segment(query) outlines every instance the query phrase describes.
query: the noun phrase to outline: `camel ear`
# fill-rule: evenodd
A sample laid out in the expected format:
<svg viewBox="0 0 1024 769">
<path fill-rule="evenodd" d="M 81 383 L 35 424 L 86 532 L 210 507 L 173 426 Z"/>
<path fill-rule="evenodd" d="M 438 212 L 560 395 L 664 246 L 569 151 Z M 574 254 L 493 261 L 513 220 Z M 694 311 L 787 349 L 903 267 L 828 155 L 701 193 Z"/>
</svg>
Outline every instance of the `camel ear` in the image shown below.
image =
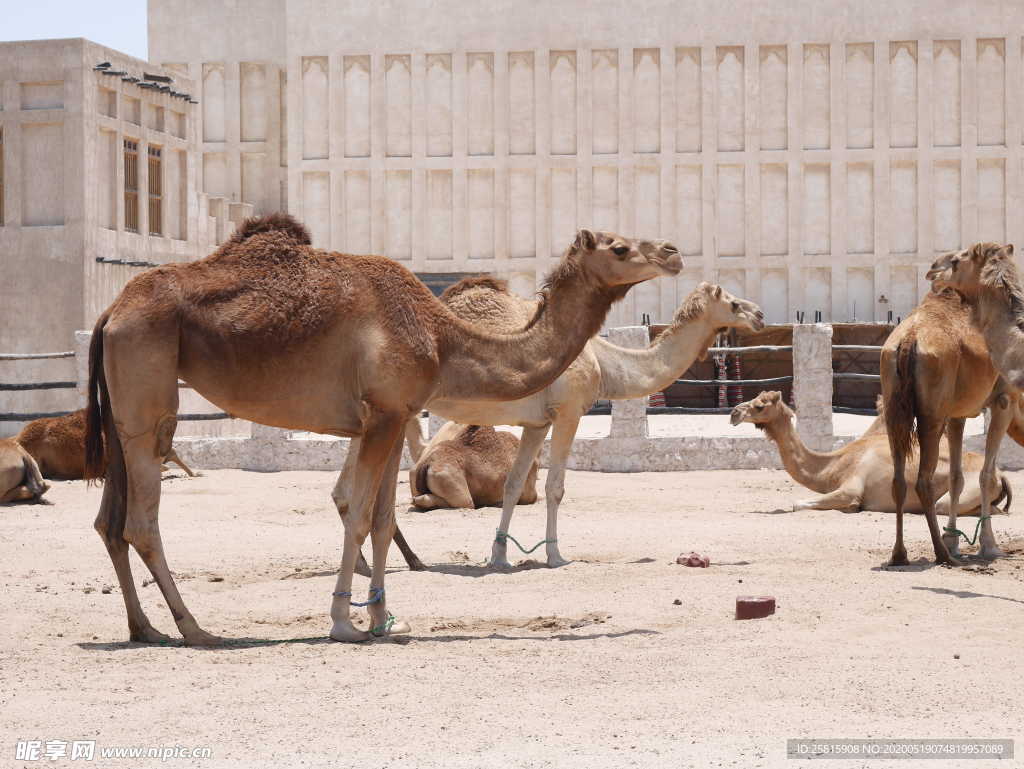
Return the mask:
<svg viewBox="0 0 1024 769">
<path fill-rule="evenodd" d="M 1014 252 L 1014 248 L 1012 244 L 1006 244 L 1001 250 L 1004 255 L 1008 257 L 1012 257 Z"/>
<path fill-rule="evenodd" d="M 780 391 L 772 391 L 768 393 L 768 398 L 769 402 L 774 403 L 778 403 L 781 399 L 781 395 L 782 395 Z"/>
<path fill-rule="evenodd" d="M 713 298 L 718 299 L 722 296 L 723 288 L 719 285 L 714 286 Z"/>
<path fill-rule="evenodd" d="M 583 228 L 578 231 L 574 244 L 577 250 L 593 251 L 597 245 L 597 237 L 591 230 Z"/>
</svg>

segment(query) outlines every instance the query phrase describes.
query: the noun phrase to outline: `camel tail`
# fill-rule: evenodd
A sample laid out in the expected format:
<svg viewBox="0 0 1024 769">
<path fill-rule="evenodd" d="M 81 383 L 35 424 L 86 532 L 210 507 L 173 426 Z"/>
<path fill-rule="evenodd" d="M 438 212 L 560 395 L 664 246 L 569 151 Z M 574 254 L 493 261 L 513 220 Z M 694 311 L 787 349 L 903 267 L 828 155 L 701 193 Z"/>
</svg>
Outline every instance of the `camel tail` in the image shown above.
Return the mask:
<svg viewBox="0 0 1024 769">
<path fill-rule="evenodd" d="M 908 457 L 912 448 L 913 438 L 913 428 L 917 410 L 915 380 L 914 373 L 917 350 L 916 341 L 911 340 L 900 345 L 896 352 L 896 378 L 895 387 L 886 395 L 883 407 L 884 419 L 892 450 Z"/>
<path fill-rule="evenodd" d="M 86 411 L 85 454 L 85 467 L 84 478 L 90 484 L 103 478 L 106 470 L 105 446 L 104 438 L 109 442 L 118 440 L 116 434 L 104 436 L 104 427 L 109 422 L 108 417 L 110 413 L 109 396 L 104 371 L 104 356 L 103 331 L 109 317 L 109 312 L 104 312 L 95 325 L 90 343 L 89 362 L 88 403 Z"/>
<path fill-rule="evenodd" d="M 1012 488 L 1006 476 L 1002 474 L 1001 479 L 1001 487 L 999 495 L 992 503 L 992 507 L 998 507 L 999 503 L 1006 499 L 1005 505 L 1002 509 L 1004 513 L 1009 514 L 1012 501 Z"/>
<path fill-rule="evenodd" d="M 430 490 L 427 483 L 427 475 L 429 468 L 429 462 L 422 462 L 416 469 L 415 482 L 416 488 L 412 490 L 415 497 L 423 494 L 429 493 Z"/>
<path fill-rule="evenodd" d="M 39 497 L 46 491 L 47 487 L 43 482 L 43 478 L 37 463 L 26 450 L 23 455 L 24 484 L 35 497 Z"/>
</svg>

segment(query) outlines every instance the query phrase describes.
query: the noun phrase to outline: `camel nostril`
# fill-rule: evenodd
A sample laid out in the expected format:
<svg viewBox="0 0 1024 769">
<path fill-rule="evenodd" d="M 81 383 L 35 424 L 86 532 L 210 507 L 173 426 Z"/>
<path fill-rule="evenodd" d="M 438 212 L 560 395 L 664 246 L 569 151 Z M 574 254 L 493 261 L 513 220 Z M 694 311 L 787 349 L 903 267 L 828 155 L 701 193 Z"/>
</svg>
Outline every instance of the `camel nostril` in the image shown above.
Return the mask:
<svg viewBox="0 0 1024 769">
<path fill-rule="evenodd" d="M 669 243 L 663 244 L 663 250 L 669 253 L 674 254 L 679 253 L 678 248 L 673 245 Z"/>
</svg>

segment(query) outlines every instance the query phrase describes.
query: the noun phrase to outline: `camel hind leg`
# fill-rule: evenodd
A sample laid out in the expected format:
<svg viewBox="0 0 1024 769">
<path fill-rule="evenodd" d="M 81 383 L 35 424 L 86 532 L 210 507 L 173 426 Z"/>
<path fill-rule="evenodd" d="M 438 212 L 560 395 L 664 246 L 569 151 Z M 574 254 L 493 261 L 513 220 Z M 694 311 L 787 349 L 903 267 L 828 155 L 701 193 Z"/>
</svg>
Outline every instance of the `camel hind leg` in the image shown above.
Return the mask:
<svg viewBox="0 0 1024 769">
<path fill-rule="evenodd" d="M 166 463 L 172 462 L 176 464 L 190 477 L 196 477 L 196 474 L 182 461 L 173 448 L 172 448 L 164 458 L 163 462 Z"/>
<path fill-rule="evenodd" d="M 109 441 L 107 473 L 101 505 L 94 526 L 103 541 L 113 565 L 121 590 L 127 613 L 130 640 L 134 642 L 152 643 L 169 642 L 171 638 L 155 629 L 142 609 L 133 577 L 129 557 L 129 545 L 124 535 L 127 506 L 126 470 L 119 440 Z M 112 421 L 109 425 L 111 435 L 114 428 Z"/>
<path fill-rule="evenodd" d="M 936 563 L 959 564 L 950 554 L 943 542 L 937 521 L 934 505 L 935 500 L 933 479 L 938 460 L 940 443 L 946 420 L 933 418 L 925 419 L 919 415 L 918 420 L 919 450 L 919 468 L 916 489 L 921 506 L 926 517 L 935 555 Z"/>
<path fill-rule="evenodd" d="M 474 509 L 475 505 L 464 470 L 461 467 L 442 464 L 429 466 L 426 476 L 427 489 L 421 489 L 421 494 L 413 499 L 413 504 L 421 508 L 442 507 L 458 509 Z M 431 504 L 439 500 L 442 504 Z"/>
<path fill-rule="evenodd" d="M 957 525 L 957 517 L 961 507 L 960 501 L 964 486 L 964 479 L 962 461 L 963 434 L 966 421 L 962 418 L 953 418 L 948 421 L 946 431 L 949 447 L 949 480 L 950 484 L 948 504 L 948 518 L 942 539 L 950 555 L 955 558 L 960 556 L 959 545 L 959 535 L 954 532 Z"/>
<path fill-rule="evenodd" d="M 579 417 L 555 422 L 552 432 L 548 473 L 545 484 L 545 496 L 547 511 L 545 539 L 547 564 L 551 569 L 570 563 L 560 555 L 557 538 L 557 520 L 559 507 L 564 495 L 566 467 L 579 422 Z M 531 474 L 535 475 L 531 465 Z"/>
</svg>

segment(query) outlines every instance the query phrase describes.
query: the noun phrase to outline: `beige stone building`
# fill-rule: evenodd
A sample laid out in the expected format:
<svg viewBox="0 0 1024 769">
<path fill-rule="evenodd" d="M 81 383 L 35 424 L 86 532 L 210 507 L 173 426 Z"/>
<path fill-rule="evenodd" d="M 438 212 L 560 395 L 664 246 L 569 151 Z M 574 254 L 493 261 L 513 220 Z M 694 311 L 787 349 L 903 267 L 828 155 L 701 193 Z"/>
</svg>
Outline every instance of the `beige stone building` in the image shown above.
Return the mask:
<svg viewBox="0 0 1024 769">
<path fill-rule="evenodd" d="M 197 82 L 203 187 L 209 193 L 252 202 L 260 211 L 284 207 L 306 220 L 321 247 L 384 253 L 423 273 L 494 271 L 510 276 L 519 291 L 530 291 L 580 225 L 671 237 L 682 249 L 688 267 L 678 281 L 658 281 L 638 287 L 609 320 L 614 325 L 669 319 L 681 294 L 699 279 L 710 279 L 763 304 L 773 321 L 792 321 L 798 310 L 830 320 L 879 320 L 908 313 L 921 296 L 923 268 L 935 253 L 981 239 L 1020 240 L 1022 61 L 1023 4 L 983 0 L 812 0 L 717 1 L 508 0 L 381 0 L 370 4 L 324 0 L 149 0 L 150 57 Z"/>
<path fill-rule="evenodd" d="M 82 39 L 0 43 L 0 249 L 4 278 L 0 291 L 0 353 L 36 353 L 72 350 L 74 330 L 90 327 L 131 276 L 155 264 L 193 259 L 209 252 L 234 220 L 251 212 L 251 208 L 201 194 L 197 172 L 199 155 L 196 86 L 187 78 Z M 74 359 L 0 361 L 0 383 L 75 381 Z M 78 399 L 73 390 L 0 391 L 0 413 L 46 413 L 74 408 Z M 0 435 L 16 431 L 21 424 L 0 420 Z"/>
<path fill-rule="evenodd" d="M 671 238 L 680 246 L 687 266 L 680 278 L 639 285 L 608 319 L 611 326 L 668 320 L 689 287 L 704 278 L 761 303 L 772 321 L 792 321 L 799 310 L 829 320 L 879 320 L 908 313 L 925 290 L 922 273 L 934 254 L 982 239 L 1021 242 L 1024 3 L 950 0 L 765 0 L 761 2 L 562 0 L 380 0 L 371 4 L 313 0 L 149 0 L 149 64 L 82 40 L 0 43 L 0 249 L 7 279 L 0 291 L 0 353 L 70 349 L 72 330 L 88 326 L 130 276 L 152 264 L 207 254 L 247 212 L 285 209 L 305 220 L 322 248 L 387 254 L 438 284 L 460 273 L 489 271 L 508 276 L 517 292 L 531 293 L 580 225 Z M 61 391 L 3 394 L 3 410 L 55 410 L 66 404 Z M 75 378 L 59 362 L 18 364 L 17 381 Z M 144 82 L 146 73 L 174 79 Z"/>
</svg>

